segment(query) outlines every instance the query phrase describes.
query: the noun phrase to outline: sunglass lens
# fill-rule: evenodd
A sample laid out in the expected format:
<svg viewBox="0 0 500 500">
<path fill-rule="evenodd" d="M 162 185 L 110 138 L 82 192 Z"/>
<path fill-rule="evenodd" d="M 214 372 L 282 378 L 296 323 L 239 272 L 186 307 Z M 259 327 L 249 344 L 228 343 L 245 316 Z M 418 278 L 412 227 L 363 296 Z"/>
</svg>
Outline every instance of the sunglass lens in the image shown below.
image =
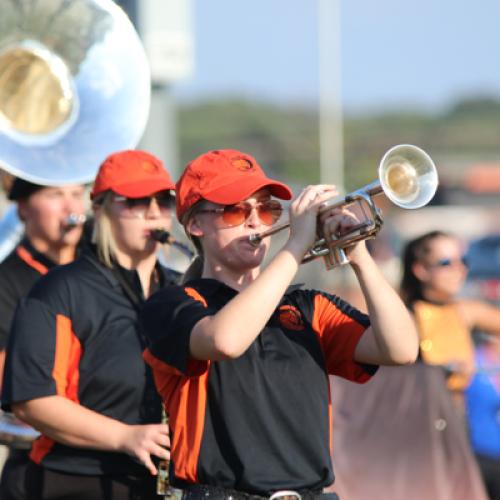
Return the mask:
<svg viewBox="0 0 500 500">
<path fill-rule="evenodd" d="M 169 209 L 174 207 L 175 203 L 175 197 L 170 194 L 164 194 L 166 195 L 159 196 L 156 198 L 159 206 L 162 208 L 166 208 Z"/>
<path fill-rule="evenodd" d="M 466 257 L 463 257 L 455 259 L 449 258 L 445 258 L 438 260 L 435 266 L 438 267 L 449 267 L 453 265 L 461 263 L 463 265 L 467 267 L 468 265 Z"/>
<path fill-rule="evenodd" d="M 142 198 L 126 198 L 125 201 L 126 206 L 130 209 L 139 208 L 145 208 L 149 207 L 150 202 L 150 198 L 148 197 L 144 197 Z"/>
<path fill-rule="evenodd" d="M 237 204 L 233 205 L 229 205 L 225 206 L 222 216 L 224 223 L 230 226 L 237 226 L 243 224 L 250 214 L 251 210 L 251 206 L 244 204 Z"/>
<path fill-rule="evenodd" d="M 452 264 L 452 260 L 449 258 L 442 258 L 444 259 L 440 259 L 437 263 L 438 267 L 448 267 Z"/>
<path fill-rule="evenodd" d="M 282 207 L 280 203 L 275 201 L 270 201 L 261 204 L 258 208 L 259 217 L 262 223 L 266 225 L 272 225 L 278 221 L 281 216 L 282 212 Z"/>
</svg>

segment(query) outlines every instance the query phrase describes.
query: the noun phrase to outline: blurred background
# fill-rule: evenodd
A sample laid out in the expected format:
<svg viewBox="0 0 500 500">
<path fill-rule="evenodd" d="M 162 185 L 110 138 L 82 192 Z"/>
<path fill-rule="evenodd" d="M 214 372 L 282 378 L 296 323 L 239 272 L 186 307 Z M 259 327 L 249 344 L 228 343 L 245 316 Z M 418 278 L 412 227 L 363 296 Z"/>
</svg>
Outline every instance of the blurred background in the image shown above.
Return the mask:
<svg viewBox="0 0 500 500">
<path fill-rule="evenodd" d="M 152 97 L 148 123 L 139 146 L 160 156 L 177 177 L 186 162 L 210 148 L 235 148 L 253 154 L 269 173 L 292 185 L 295 191 L 310 183 L 332 182 L 347 193 L 377 179 L 377 166 L 386 150 L 397 143 L 416 144 L 429 153 L 438 168 L 441 184 L 431 205 L 414 211 L 403 210 L 378 197 L 386 221 L 380 235 L 369 244 L 388 277 L 396 284 L 399 278 L 398 253 L 405 239 L 434 228 L 451 230 L 474 245 L 471 277 L 478 277 L 472 286 L 495 301 L 500 295 L 495 275 L 500 275 L 500 226 L 499 209 L 500 175 L 500 67 L 497 63 L 500 38 L 496 23 L 500 15 L 500 4 L 494 0 L 458 5 L 451 0 L 421 0 L 417 5 L 388 0 L 369 3 L 358 0 L 285 0 L 242 2 L 227 0 L 117 0 L 135 26 L 144 45 L 152 72 Z M 326 274 L 321 261 L 304 266 L 298 278 L 309 286 L 325 286 L 335 291 L 350 289 L 351 273 L 345 269 Z M 180 270 L 187 264 L 184 257 L 169 257 Z"/>
<path fill-rule="evenodd" d="M 437 195 L 428 207 L 414 211 L 403 210 L 378 197 L 386 221 L 378 238 L 372 242 L 372 248 L 392 282 L 399 282 L 398 253 L 405 239 L 436 227 L 458 233 L 467 243 L 500 232 L 499 204 L 500 184 L 500 68 L 497 63 L 500 35 L 495 24 L 500 14 L 500 3 L 490 0 L 477 5 L 427 0 L 412 5 L 394 0 L 382 0 L 373 4 L 360 1 L 316 0 L 233 2 L 229 0 L 216 0 L 209 2 L 179 2 L 187 17 L 182 17 L 185 39 L 177 32 L 178 54 L 183 52 L 176 76 L 164 85 L 172 107 L 170 118 L 176 148 L 170 151 L 170 167 L 180 169 L 188 160 L 211 148 L 230 147 L 250 152 L 274 175 L 299 189 L 308 183 L 333 182 L 347 193 L 377 179 L 378 162 L 389 147 L 402 143 L 416 144 L 428 152 L 435 162 L 441 179 Z M 478 291 L 497 301 L 500 291 L 495 278 L 500 275 L 500 245 L 490 238 L 487 256 L 478 242 L 471 263 L 471 279 L 477 277 L 472 294 Z M 305 265 L 299 279 L 313 286 L 348 287 L 351 283 L 349 270 L 325 274 L 322 262 Z M 177 2 L 161 2 L 165 10 Z"/>
</svg>

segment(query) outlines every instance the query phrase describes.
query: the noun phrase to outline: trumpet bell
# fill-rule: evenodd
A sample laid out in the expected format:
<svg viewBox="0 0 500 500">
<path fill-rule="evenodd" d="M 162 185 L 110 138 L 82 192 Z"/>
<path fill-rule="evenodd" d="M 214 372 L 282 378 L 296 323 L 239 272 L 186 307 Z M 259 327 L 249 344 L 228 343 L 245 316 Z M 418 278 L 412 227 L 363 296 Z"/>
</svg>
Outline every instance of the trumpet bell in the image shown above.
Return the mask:
<svg viewBox="0 0 500 500">
<path fill-rule="evenodd" d="M 111 0 L 0 0 L 0 167 L 12 174 L 38 184 L 53 185 L 84 183 L 93 180 L 100 162 L 111 152 L 135 147 L 141 138 L 149 112 L 150 92 L 150 78 L 149 65 L 143 47 L 135 30 L 125 13 Z"/>
<path fill-rule="evenodd" d="M 434 197 L 438 184 L 437 170 L 433 161 L 427 153 L 416 146 L 403 144 L 395 146 L 388 150 L 383 157 L 379 166 L 379 180 L 385 195 L 395 204 L 406 209 L 416 209 L 424 206 Z"/>
</svg>

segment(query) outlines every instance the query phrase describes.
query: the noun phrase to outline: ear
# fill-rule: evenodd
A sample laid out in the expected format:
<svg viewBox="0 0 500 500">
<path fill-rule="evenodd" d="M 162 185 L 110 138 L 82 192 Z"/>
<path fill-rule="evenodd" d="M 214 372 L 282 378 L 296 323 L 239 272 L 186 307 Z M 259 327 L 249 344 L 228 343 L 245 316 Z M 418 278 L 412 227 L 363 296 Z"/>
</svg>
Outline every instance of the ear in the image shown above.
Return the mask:
<svg viewBox="0 0 500 500">
<path fill-rule="evenodd" d="M 21 221 L 25 222 L 27 218 L 27 213 L 28 209 L 27 204 L 27 200 L 23 199 L 17 201 L 17 210 L 18 216 Z"/>
<path fill-rule="evenodd" d="M 187 223 L 186 228 L 187 233 L 193 236 L 195 236 L 199 238 L 204 236 L 204 231 L 199 222 L 198 218 L 196 216 L 192 217 L 191 217 Z"/>
<path fill-rule="evenodd" d="M 420 262 L 415 262 L 412 267 L 412 271 L 416 278 L 422 282 L 426 282 L 429 278 L 429 272 L 425 266 Z"/>
</svg>

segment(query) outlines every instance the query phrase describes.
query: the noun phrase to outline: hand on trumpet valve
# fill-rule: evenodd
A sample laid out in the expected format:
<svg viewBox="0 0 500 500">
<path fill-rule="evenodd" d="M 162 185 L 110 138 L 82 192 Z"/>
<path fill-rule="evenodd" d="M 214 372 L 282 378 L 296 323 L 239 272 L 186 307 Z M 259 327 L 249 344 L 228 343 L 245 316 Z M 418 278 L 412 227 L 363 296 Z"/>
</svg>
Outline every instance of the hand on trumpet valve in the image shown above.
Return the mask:
<svg viewBox="0 0 500 500">
<path fill-rule="evenodd" d="M 336 206 L 324 211 L 320 214 L 318 222 L 321 231 L 326 240 L 331 242 L 340 240 L 344 237 L 352 233 L 353 230 L 360 227 L 360 222 L 358 217 L 350 210 L 343 206 Z M 360 258 L 367 254 L 365 240 L 361 240 L 346 246 L 340 245 L 345 251 L 351 263 L 355 263 Z"/>
<path fill-rule="evenodd" d="M 316 238 L 317 234 L 316 228 L 318 215 L 325 202 L 338 195 L 337 188 L 333 185 L 324 185 L 315 185 L 304 188 L 297 198 L 291 204 L 289 208 L 289 212 L 290 234 L 288 244 L 292 246 L 304 255 L 314 242 Z"/>
</svg>

